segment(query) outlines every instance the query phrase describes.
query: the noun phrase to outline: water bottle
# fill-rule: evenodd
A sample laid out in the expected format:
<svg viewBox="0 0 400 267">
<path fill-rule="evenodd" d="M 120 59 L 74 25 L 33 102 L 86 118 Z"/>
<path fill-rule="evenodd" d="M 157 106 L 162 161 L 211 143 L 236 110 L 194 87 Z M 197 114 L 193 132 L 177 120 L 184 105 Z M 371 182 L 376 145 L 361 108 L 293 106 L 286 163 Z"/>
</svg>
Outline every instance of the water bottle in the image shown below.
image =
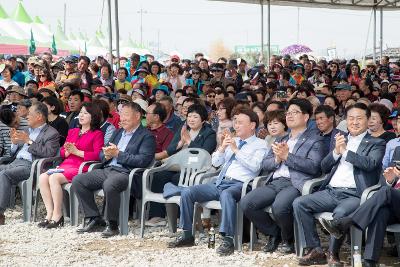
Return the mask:
<svg viewBox="0 0 400 267">
<path fill-rule="evenodd" d="M 354 267 L 362 267 L 362 265 L 361 254 L 358 246 L 354 246 L 353 259 L 354 263 Z"/>
<path fill-rule="evenodd" d="M 213 226 L 212 226 L 209 231 L 208 234 L 209 235 L 208 238 L 208 248 L 210 248 L 214 249 L 215 247 L 215 231 Z"/>
</svg>

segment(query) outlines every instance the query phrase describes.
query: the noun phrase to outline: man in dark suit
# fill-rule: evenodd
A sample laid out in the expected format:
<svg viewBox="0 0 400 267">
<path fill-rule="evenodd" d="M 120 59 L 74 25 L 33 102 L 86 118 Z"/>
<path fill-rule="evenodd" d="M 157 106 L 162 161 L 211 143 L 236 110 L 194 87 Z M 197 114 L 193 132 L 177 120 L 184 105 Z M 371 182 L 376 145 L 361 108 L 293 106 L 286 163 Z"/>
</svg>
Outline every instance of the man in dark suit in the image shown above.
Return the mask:
<svg viewBox="0 0 400 267">
<path fill-rule="evenodd" d="M 340 246 L 343 240 L 331 237 L 328 255 L 326 256 L 321 247 L 314 220 L 314 214 L 322 212 L 333 212 L 333 218 L 341 218 L 350 214 L 360 205 L 360 197 L 364 189 L 378 183 L 385 149 L 385 144 L 383 140 L 371 137 L 368 133 L 368 121 L 371 113 L 368 107 L 360 102 L 346 108 L 346 115 L 349 134 L 347 137 L 341 134 L 335 135 L 335 149 L 326 156 L 321 163 L 322 171 L 328 174 L 324 182 L 319 191 L 307 196 L 303 196 L 295 200 L 293 205 L 296 222 L 300 230 L 304 233 L 306 244 L 306 248 L 310 248 L 309 254 L 299 259 L 299 264 L 303 265 L 326 264 L 328 257 L 328 266 L 341 266 L 339 255 Z M 322 224 L 326 223 L 325 219 L 320 221 Z"/>
<path fill-rule="evenodd" d="M 127 188 L 129 174 L 132 169 L 148 167 L 154 158 L 156 145 L 154 136 L 146 129 L 141 124 L 142 111 L 140 106 L 135 103 L 128 103 L 123 106 L 120 115 L 121 123 L 121 128 L 113 134 L 110 141 L 100 154 L 100 158 L 103 164 L 103 168 L 94 170 L 88 173 L 77 175 L 72 182 L 72 187 L 75 191 L 85 214 L 85 224 L 83 228 L 78 229 L 78 233 L 90 232 L 95 231 L 98 226 L 104 226 L 104 222 L 96 205 L 93 193 L 98 190 L 103 189 L 105 197 L 105 216 L 107 228 L 102 232 L 102 237 L 109 237 L 119 234 L 118 225 L 120 198 L 119 194 Z"/>
<path fill-rule="evenodd" d="M 302 99 L 294 99 L 289 102 L 286 117 L 286 121 L 291 133 L 277 140 L 276 140 L 263 163 L 263 171 L 270 174 L 269 182 L 265 186 L 257 188 L 246 195 L 241 201 L 241 206 L 246 217 L 250 219 L 263 234 L 270 236 L 269 241 L 263 249 L 266 252 L 272 252 L 276 250 L 281 240 L 283 241 L 279 251 L 286 253 L 292 253 L 294 249 L 292 204 L 295 198 L 301 195 L 302 188 L 306 180 L 309 180 L 320 175 L 321 171 L 320 163 L 327 152 L 322 139 L 315 130 L 307 128 L 307 124 L 312 114 L 312 106 L 309 101 Z M 269 214 L 264 211 L 265 207 L 271 206 L 275 220 L 272 220 Z"/>
<path fill-rule="evenodd" d="M 15 128 L 11 128 L 10 132 L 11 142 L 11 152 L 12 158 L 10 163 L 6 164 L 0 165 L 0 225 L 4 225 L 5 221 L 4 213 L 9 204 L 11 191 L 11 187 L 29 178 L 31 169 L 32 162 L 37 159 L 51 157 L 55 157 L 59 149 L 59 136 L 58 132 L 47 124 L 48 111 L 46 105 L 40 102 L 37 102 L 30 107 L 27 119 L 29 127 L 28 132 L 16 130 Z"/>
<path fill-rule="evenodd" d="M 380 253 L 383 247 L 386 230 L 387 225 L 400 223 L 400 212 L 398 205 L 400 202 L 400 170 L 396 166 L 395 161 L 400 161 L 400 147 L 396 147 L 389 167 L 384 170 L 382 177 L 382 187 L 370 198 L 359 207 L 351 215 L 334 220 L 328 225 L 327 230 L 333 235 L 339 238 L 348 230 L 351 225 L 354 225 L 363 231 L 367 229 L 367 235 L 364 253 L 364 266 L 372 267 L 379 266 L 378 261 L 379 261 Z"/>
</svg>

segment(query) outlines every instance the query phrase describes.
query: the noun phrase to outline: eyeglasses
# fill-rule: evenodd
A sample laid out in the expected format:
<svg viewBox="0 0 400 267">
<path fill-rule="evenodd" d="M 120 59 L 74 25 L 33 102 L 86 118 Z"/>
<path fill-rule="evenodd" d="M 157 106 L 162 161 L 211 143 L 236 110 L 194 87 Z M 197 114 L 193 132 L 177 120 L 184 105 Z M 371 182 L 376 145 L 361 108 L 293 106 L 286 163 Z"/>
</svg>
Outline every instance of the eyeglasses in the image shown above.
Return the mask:
<svg viewBox="0 0 400 267">
<path fill-rule="evenodd" d="M 47 75 L 43 74 L 41 75 L 38 76 L 40 77 L 47 77 Z"/>
<path fill-rule="evenodd" d="M 206 96 L 210 98 L 215 98 L 215 95 L 214 94 L 210 94 Z"/>
<path fill-rule="evenodd" d="M 201 73 L 199 72 L 193 72 L 192 75 L 199 75 Z"/>
<path fill-rule="evenodd" d="M 291 112 L 286 112 L 286 116 L 295 116 L 303 112 L 299 111 L 289 111 Z"/>
</svg>

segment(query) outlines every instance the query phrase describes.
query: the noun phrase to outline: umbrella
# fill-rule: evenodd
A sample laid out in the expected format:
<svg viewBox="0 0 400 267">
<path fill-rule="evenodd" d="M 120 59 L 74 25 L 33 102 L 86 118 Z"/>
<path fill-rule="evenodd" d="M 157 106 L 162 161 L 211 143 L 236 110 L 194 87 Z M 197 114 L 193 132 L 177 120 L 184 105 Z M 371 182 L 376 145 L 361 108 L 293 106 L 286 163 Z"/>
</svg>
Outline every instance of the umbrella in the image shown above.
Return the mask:
<svg viewBox="0 0 400 267">
<path fill-rule="evenodd" d="M 308 53 L 313 51 L 308 47 L 304 45 L 297 44 L 286 47 L 282 51 L 281 49 L 281 54 L 284 55 L 288 54 L 289 55 L 294 55 L 302 53 Z"/>
</svg>

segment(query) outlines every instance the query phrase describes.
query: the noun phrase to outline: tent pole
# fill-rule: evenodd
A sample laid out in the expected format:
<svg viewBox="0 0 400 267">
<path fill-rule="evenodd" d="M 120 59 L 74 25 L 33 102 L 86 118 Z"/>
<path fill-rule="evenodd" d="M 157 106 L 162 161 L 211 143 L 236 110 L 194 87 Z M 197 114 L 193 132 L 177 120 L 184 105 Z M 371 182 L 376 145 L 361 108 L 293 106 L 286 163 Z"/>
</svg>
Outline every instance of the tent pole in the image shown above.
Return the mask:
<svg viewBox="0 0 400 267">
<path fill-rule="evenodd" d="M 376 27 L 377 22 L 376 19 L 376 9 L 377 9 L 375 5 L 373 8 L 373 61 L 376 62 L 376 36 L 377 38 Z"/>
<path fill-rule="evenodd" d="M 264 55 L 264 15 L 263 4 L 263 0 L 260 0 L 261 14 L 261 48 L 260 63 L 263 59 Z"/>
<path fill-rule="evenodd" d="M 268 21 L 267 34 L 268 42 L 267 61 L 267 65 L 269 69 L 270 65 L 269 67 L 270 64 L 271 50 L 271 24 L 270 26 L 271 21 L 270 4 L 270 0 L 268 0 L 268 7 L 267 11 L 268 15 Z"/>
<path fill-rule="evenodd" d="M 381 7 L 380 10 L 380 59 L 382 59 L 383 53 L 383 7 Z"/>
<path fill-rule="evenodd" d="M 111 9 L 111 0 L 107 0 L 108 8 L 108 21 L 109 39 L 109 63 L 112 67 L 113 63 L 112 48 L 112 26 Z"/>
<path fill-rule="evenodd" d="M 115 0 L 115 23 L 116 31 L 115 29 L 116 41 L 116 56 L 118 59 L 116 64 L 117 66 L 117 70 L 120 66 L 119 61 L 120 54 L 119 37 L 119 19 L 118 12 L 119 14 L 118 5 L 118 0 Z"/>
</svg>

